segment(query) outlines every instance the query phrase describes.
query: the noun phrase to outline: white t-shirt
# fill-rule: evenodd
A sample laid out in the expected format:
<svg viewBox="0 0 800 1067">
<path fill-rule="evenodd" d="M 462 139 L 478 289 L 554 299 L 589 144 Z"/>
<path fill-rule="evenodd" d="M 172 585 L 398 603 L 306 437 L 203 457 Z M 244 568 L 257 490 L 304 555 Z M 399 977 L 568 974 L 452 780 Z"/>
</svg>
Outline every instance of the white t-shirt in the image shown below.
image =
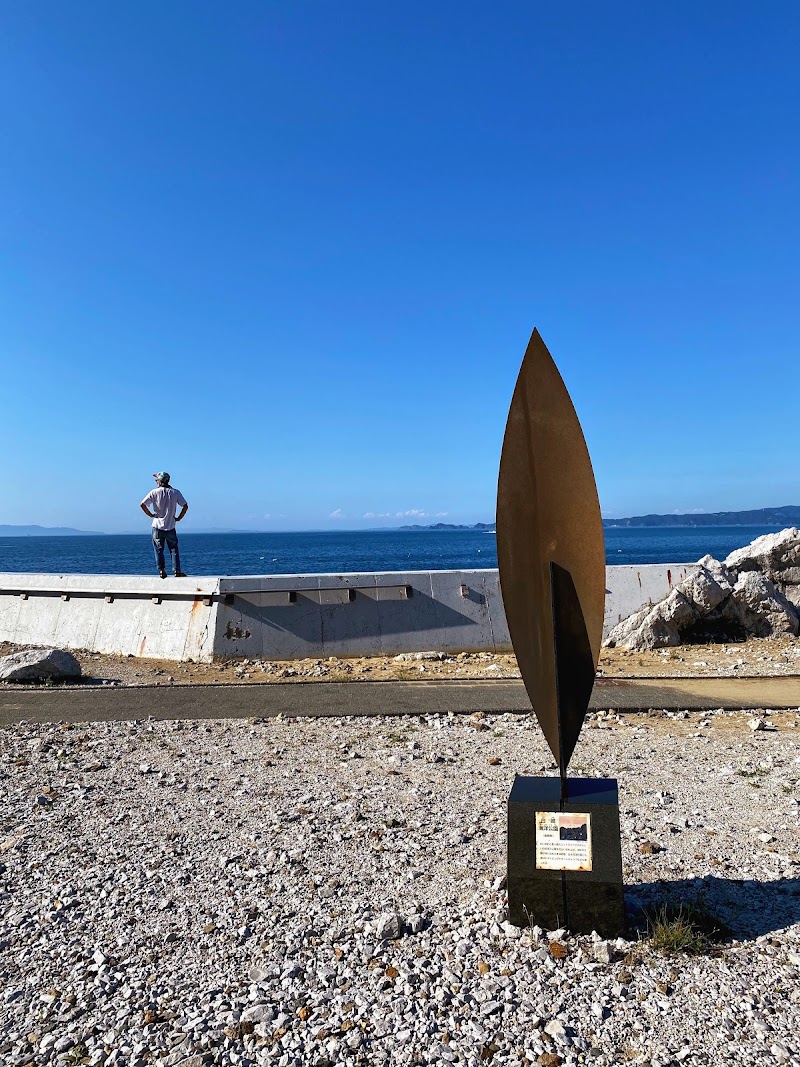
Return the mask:
<svg viewBox="0 0 800 1067">
<path fill-rule="evenodd" d="M 149 492 L 140 503 L 154 512 L 155 517 L 152 522 L 152 528 L 171 530 L 175 528 L 175 516 L 178 506 L 188 506 L 185 499 L 180 491 L 170 486 L 158 486 Z"/>
</svg>

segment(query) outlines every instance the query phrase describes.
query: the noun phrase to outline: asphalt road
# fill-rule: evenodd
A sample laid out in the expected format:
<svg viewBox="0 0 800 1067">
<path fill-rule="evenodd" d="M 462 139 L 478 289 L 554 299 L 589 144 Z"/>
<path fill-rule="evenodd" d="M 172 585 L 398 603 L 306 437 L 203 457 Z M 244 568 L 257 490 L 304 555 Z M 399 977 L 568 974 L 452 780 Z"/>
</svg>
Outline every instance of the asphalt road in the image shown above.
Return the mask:
<svg viewBox="0 0 800 1067">
<path fill-rule="evenodd" d="M 431 713 L 529 713 L 531 706 L 521 681 L 461 681 L 312 682 L 191 686 L 137 687 L 1 687 L 0 692 L 0 723 L 119 720 L 270 717 L 274 716 L 336 716 L 415 715 Z M 639 679 L 598 679 L 590 705 L 594 709 L 645 710 L 652 708 L 683 710 L 723 708 L 800 708 L 800 677 L 769 678 Z"/>
</svg>

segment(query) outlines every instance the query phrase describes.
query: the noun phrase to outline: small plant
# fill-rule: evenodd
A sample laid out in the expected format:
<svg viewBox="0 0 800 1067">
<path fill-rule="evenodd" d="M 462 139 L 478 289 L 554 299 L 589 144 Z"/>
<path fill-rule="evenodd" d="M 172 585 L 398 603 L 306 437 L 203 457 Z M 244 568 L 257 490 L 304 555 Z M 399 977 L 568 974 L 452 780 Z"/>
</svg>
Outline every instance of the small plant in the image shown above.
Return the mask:
<svg viewBox="0 0 800 1067">
<path fill-rule="evenodd" d="M 536 930 L 542 931 L 542 927 L 537 922 L 534 916 L 525 904 L 523 908 L 528 923 L 530 936 L 532 941 L 536 941 L 537 939 Z M 559 920 L 557 915 L 556 920 L 556 926 L 559 926 Z"/>
<path fill-rule="evenodd" d="M 63 1062 L 68 1067 L 77 1067 L 88 1055 L 88 1051 L 84 1045 L 81 1043 L 74 1046 L 67 1052 Z"/>
<path fill-rule="evenodd" d="M 686 906 L 664 907 L 653 916 L 648 916 L 648 933 L 654 948 L 668 955 L 681 953 L 697 955 L 706 951 L 713 942 L 721 940 L 729 932 L 725 926 L 704 909 Z"/>
<path fill-rule="evenodd" d="M 532 915 L 527 905 L 523 905 L 523 910 L 528 921 L 529 927 L 530 932 L 532 940 L 536 940 L 535 939 L 533 931 L 536 924 Z"/>
<path fill-rule="evenodd" d="M 769 774 L 769 771 L 756 768 L 751 770 L 745 769 L 738 769 L 736 773 L 747 781 L 749 785 L 756 789 L 760 789 L 762 784 L 762 779 Z"/>
</svg>

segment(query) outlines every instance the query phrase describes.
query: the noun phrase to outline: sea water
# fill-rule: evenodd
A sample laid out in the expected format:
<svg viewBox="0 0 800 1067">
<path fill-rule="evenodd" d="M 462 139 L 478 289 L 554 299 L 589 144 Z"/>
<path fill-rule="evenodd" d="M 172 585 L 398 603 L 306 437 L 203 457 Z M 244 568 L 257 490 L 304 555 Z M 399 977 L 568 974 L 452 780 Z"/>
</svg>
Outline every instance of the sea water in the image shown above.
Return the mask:
<svg viewBox="0 0 800 1067">
<path fill-rule="evenodd" d="M 491 568 L 497 567 L 496 537 L 493 533 L 469 530 L 371 531 L 347 531 L 268 533 L 194 533 L 180 529 L 181 564 L 187 574 L 215 576 L 437 570 Z M 155 566 L 149 530 L 140 534 L 0 538 L 0 572 L 115 574 L 154 574 Z M 605 534 L 607 564 L 693 563 L 708 552 L 718 560 L 761 535 L 781 528 L 776 526 L 713 526 L 704 527 L 656 527 L 606 528 Z"/>
</svg>

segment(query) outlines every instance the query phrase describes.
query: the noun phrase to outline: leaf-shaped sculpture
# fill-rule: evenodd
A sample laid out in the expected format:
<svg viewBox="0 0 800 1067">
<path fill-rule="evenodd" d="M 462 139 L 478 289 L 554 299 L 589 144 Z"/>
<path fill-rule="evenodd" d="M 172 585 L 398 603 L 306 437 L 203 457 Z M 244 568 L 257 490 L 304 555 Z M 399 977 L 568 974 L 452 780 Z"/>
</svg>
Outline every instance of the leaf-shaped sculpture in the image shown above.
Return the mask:
<svg viewBox="0 0 800 1067">
<path fill-rule="evenodd" d="M 523 360 L 510 407 L 500 463 L 496 524 L 500 583 L 510 635 L 525 686 L 546 739 L 557 762 L 563 780 L 584 719 L 593 686 L 602 637 L 605 591 L 605 557 L 602 522 L 594 475 L 580 424 L 562 379 L 538 331 L 534 330 Z"/>
</svg>

